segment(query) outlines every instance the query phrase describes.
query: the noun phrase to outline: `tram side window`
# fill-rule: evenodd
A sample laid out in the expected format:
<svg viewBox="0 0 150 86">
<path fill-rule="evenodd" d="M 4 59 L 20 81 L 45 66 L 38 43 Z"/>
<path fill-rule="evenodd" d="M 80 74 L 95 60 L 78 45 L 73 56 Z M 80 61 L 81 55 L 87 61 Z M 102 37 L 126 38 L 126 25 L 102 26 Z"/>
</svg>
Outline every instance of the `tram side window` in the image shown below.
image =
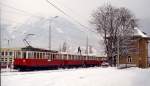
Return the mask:
<svg viewBox="0 0 150 86">
<path fill-rule="evenodd" d="M 85 56 L 84 57 L 83 55 L 82 60 L 85 60 Z"/>
<path fill-rule="evenodd" d="M 65 54 L 63 54 L 63 59 L 66 60 L 67 60 L 67 55 Z"/>
<path fill-rule="evenodd" d="M 44 52 L 43 53 L 43 57 L 41 58 L 45 58 L 46 56 Z"/>
<path fill-rule="evenodd" d="M 90 56 L 89 55 L 88 60 L 90 60 Z"/>
<path fill-rule="evenodd" d="M 72 54 L 71 56 L 70 54 L 71 60 L 73 60 Z"/>
<path fill-rule="evenodd" d="M 92 60 L 91 56 L 89 59 Z"/>
<path fill-rule="evenodd" d="M 72 59 L 71 55 L 68 55 L 70 61 L 71 59 L 72 61 Z"/>
<path fill-rule="evenodd" d="M 39 59 L 39 53 L 37 53 L 37 59 Z"/>
<path fill-rule="evenodd" d="M 62 59 L 60 54 L 58 54 L 58 58 L 61 60 Z"/>
<path fill-rule="evenodd" d="M 61 56 L 63 55 L 57 54 L 56 57 L 56 59 L 61 59 Z"/>
<path fill-rule="evenodd" d="M 55 54 L 52 54 L 52 60 L 54 60 Z"/>
<path fill-rule="evenodd" d="M 36 58 L 36 52 L 34 52 L 34 58 Z"/>
<path fill-rule="evenodd" d="M 53 54 L 53 58 L 55 61 L 56 57 L 56 54 Z"/>
<path fill-rule="evenodd" d="M 63 55 L 62 54 L 58 54 L 58 57 L 61 61 L 63 58 L 62 59 Z"/>
<path fill-rule="evenodd" d="M 32 58 L 32 53 L 30 51 L 28 54 L 28 58 Z"/>
<path fill-rule="evenodd" d="M 53 57 L 52 59 L 53 55 L 52 52 L 51 54 L 50 52 L 50 58 L 52 61 Z"/>
<path fill-rule="evenodd" d="M 81 58 L 83 57 L 79 56 L 79 59 L 82 60 Z"/>
<path fill-rule="evenodd" d="M 53 54 L 51 54 L 51 60 L 53 60 Z"/>
<path fill-rule="evenodd" d="M 68 54 L 69 60 L 71 60 L 71 56 L 69 55 Z"/>
<path fill-rule="evenodd" d="M 96 59 L 97 60 L 99 60 L 97 56 Z"/>
<path fill-rule="evenodd" d="M 61 55 L 59 53 L 57 56 L 58 59 L 61 59 Z"/>
<path fill-rule="evenodd" d="M 26 56 L 26 52 L 23 52 L 23 57 L 25 60 Z"/>
<path fill-rule="evenodd" d="M 65 56 L 66 57 L 68 57 L 63 54 L 62 53 L 60 57 L 63 61 Z"/>
<path fill-rule="evenodd" d="M 58 54 L 56 54 L 56 59 L 60 59 Z"/>
<path fill-rule="evenodd" d="M 77 60 L 80 60 L 78 55 L 76 56 Z"/>
<path fill-rule="evenodd" d="M 47 58 L 50 59 L 50 53 L 47 53 Z"/>
<path fill-rule="evenodd" d="M 21 57 L 21 53 L 19 52 L 17 52 L 16 55 L 17 59 L 19 57 Z"/>
<path fill-rule="evenodd" d="M 40 60 L 42 57 L 42 53 L 40 53 Z"/>
<path fill-rule="evenodd" d="M 73 55 L 71 55 L 73 61 L 74 60 L 75 60 Z"/>
<path fill-rule="evenodd" d="M 45 53 L 45 58 L 48 59 L 48 55 L 49 54 Z"/>
<path fill-rule="evenodd" d="M 74 60 L 77 60 L 77 58 L 74 54 L 73 57 L 74 55 Z"/>
</svg>

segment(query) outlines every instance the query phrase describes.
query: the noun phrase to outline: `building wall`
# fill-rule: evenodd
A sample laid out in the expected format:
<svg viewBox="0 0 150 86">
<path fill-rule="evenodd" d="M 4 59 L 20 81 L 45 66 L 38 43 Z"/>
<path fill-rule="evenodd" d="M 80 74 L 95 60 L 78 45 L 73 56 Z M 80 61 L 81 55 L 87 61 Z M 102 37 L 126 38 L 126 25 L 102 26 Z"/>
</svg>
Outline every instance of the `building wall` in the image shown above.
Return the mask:
<svg viewBox="0 0 150 86">
<path fill-rule="evenodd" d="M 144 67 L 148 67 L 148 40 L 143 38 L 143 40 L 142 38 L 139 42 L 140 45 L 139 50 L 139 60 L 138 58 L 139 62 L 138 64 L 140 65 L 138 66 Z"/>
<path fill-rule="evenodd" d="M 14 59 L 14 50 L 19 50 L 19 48 L 2 48 L 1 51 L 1 58 L 0 59 L 1 67 L 4 68 L 8 66 L 9 67 L 11 67 L 13 63 Z"/>
<path fill-rule="evenodd" d="M 139 67 L 144 68 L 148 67 L 148 40 L 150 39 L 142 38 L 135 38 L 136 42 L 135 40 L 135 43 L 133 43 L 134 47 L 138 50 L 134 51 L 132 51 L 128 52 L 128 55 L 126 56 L 120 57 L 119 62 L 121 64 L 133 64 Z M 130 60 L 129 56 L 130 58 L 131 56 L 131 62 L 128 60 Z"/>
</svg>

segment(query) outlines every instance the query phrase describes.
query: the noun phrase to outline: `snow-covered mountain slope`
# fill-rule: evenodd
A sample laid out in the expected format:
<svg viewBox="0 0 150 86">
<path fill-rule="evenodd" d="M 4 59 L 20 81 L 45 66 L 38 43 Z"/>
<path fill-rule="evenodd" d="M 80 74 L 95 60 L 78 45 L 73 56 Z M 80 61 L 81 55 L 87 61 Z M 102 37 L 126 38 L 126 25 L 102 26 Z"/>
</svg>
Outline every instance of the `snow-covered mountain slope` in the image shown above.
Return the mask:
<svg viewBox="0 0 150 86">
<path fill-rule="evenodd" d="M 62 17 L 59 17 L 55 19 L 49 24 L 50 19 L 51 21 L 51 17 L 49 18 L 41 18 L 41 19 L 32 17 L 34 18 L 30 18 L 23 23 L 16 26 L 13 26 L 3 25 L 2 32 L 2 47 L 24 47 L 25 45 L 22 40 L 24 39 L 27 34 L 36 34 L 33 36 L 29 36 L 31 37 L 27 39 L 33 47 L 46 48 L 46 49 L 48 48 L 49 30 L 49 25 L 51 25 L 52 43 L 52 49 L 57 50 L 59 50 L 60 46 L 61 48 L 64 42 L 68 43 L 67 44 L 68 51 L 71 53 L 75 53 L 77 52 L 77 48 L 79 45 L 82 49 L 84 54 L 84 52 L 86 47 L 86 40 L 88 35 L 89 45 L 93 46 L 92 47 L 92 49 L 95 54 L 99 54 L 103 55 L 103 50 L 104 52 L 103 46 L 103 42 L 99 40 L 96 34 L 96 33 L 88 31 L 88 30 L 76 24 L 75 24 L 68 20 Z M 10 41 L 10 46 L 8 46 L 7 40 L 9 39 Z"/>
</svg>

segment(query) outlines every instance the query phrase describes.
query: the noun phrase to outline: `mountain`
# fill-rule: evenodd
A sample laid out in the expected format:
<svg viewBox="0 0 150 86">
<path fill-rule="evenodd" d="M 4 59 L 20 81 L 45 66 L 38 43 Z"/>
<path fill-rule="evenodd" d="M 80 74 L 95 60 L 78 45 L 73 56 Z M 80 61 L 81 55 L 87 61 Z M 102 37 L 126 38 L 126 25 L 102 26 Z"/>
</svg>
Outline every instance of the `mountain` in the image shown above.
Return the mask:
<svg viewBox="0 0 150 86">
<path fill-rule="evenodd" d="M 92 46 L 92 51 L 93 49 L 94 54 L 103 55 L 104 47 L 103 49 L 103 44 L 102 40 L 98 40 L 98 35 L 97 37 L 96 33 L 88 31 L 84 28 L 62 17 L 59 17 L 53 20 L 54 21 L 49 22 L 52 18 L 53 17 L 51 17 L 47 19 L 43 18 L 39 19 L 37 18 L 30 18 L 27 20 L 22 24 L 18 24 L 17 26 L 5 25 L 3 23 L 2 34 L 2 47 L 8 47 L 8 45 L 7 41 L 9 38 L 10 42 L 10 46 L 9 47 L 22 47 L 26 46 L 23 40 L 27 35 L 28 34 L 35 34 L 28 37 L 27 40 L 33 47 L 44 48 L 48 49 L 49 39 L 49 25 L 51 25 L 51 29 L 52 47 L 53 50 L 59 50 L 60 46 L 61 48 L 64 42 L 68 43 L 67 44 L 67 48 L 69 53 L 77 53 L 77 48 L 80 46 L 84 54 L 86 47 L 87 33 L 88 35 L 89 45 Z"/>
</svg>

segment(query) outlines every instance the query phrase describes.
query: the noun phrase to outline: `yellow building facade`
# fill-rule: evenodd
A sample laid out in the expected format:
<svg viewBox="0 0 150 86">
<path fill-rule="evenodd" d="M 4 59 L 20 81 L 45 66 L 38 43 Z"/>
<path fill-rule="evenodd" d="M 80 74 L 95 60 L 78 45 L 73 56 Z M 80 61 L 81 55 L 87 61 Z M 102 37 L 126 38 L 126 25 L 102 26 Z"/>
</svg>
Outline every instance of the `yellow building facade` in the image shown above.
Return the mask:
<svg viewBox="0 0 150 86">
<path fill-rule="evenodd" d="M 1 48 L 1 55 L 0 60 L 1 68 L 4 68 L 8 66 L 9 67 L 11 67 L 13 65 L 14 57 L 14 51 L 16 50 L 20 50 L 20 48 Z"/>
</svg>

